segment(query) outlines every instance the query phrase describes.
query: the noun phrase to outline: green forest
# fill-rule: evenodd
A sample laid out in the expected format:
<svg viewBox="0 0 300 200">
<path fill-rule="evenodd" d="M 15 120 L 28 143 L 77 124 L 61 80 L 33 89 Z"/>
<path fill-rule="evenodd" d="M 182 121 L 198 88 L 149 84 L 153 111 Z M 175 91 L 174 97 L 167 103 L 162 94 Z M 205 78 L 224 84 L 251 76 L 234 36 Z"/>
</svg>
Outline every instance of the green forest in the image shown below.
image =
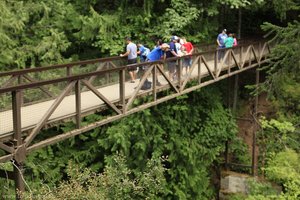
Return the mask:
<svg viewBox="0 0 300 200">
<path fill-rule="evenodd" d="M 258 161 L 258 178 L 254 178 L 249 181 L 249 192 L 245 194 L 235 194 L 228 196 L 229 200 L 296 200 L 300 198 L 300 77 L 300 0 L 122 0 L 0 0 L 0 72 L 39 67 L 118 55 L 124 51 L 125 43 L 124 38 L 130 36 L 135 43 L 140 42 L 151 49 L 158 38 L 168 43 L 172 35 L 184 36 L 195 45 L 206 43 L 216 43 L 217 35 L 225 28 L 240 39 L 258 40 L 264 38 L 277 44 L 272 49 L 269 62 L 258 69 L 264 78 L 257 88 L 254 81 L 248 80 L 247 76 L 241 76 L 237 107 L 234 110 L 227 100 L 233 97 L 227 91 L 234 78 L 216 83 L 152 107 L 59 143 L 35 151 L 26 157 L 24 178 L 26 189 L 23 199 L 61 199 L 96 200 L 141 199 L 204 200 L 219 199 L 219 184 L 217 180 L 224 165 L 225 142 L 229 142 L 229 153 L 232 161 L 251 166 L 251 151 L 243 138 L 239 136 L 238 120 L 245 112 L 246 106 L 252 102 L 256 95 L 264 95 L 269 104 L 268 112 L 261 112 L 257 120 L 259 127 L 257 134 Z M 15 199 L 14 182 L 0 177 L 0 199 Z M 43 131 L 50 135 L 59 132 L 65 132 L 74 129 L 74 123 L 69 122 Z M 96 113 L 85 117 L 83 123 L 89 124 L 100 119 L 101 115 Z M 14 163 L 0 163 L 0 170 L 12 170 Z M 236 167 L 235 172 L 250 174 L 252 169 Z M 282 187 L 279 192 L 274 185 Z"/>
</svg>

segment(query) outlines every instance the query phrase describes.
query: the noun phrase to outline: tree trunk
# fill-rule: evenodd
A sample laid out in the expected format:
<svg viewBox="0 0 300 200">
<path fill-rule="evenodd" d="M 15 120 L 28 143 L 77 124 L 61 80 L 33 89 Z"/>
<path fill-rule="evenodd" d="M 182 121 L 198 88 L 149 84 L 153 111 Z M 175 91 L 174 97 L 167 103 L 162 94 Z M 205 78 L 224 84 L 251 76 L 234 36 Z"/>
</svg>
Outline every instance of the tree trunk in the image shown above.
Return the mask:
<svg viewBox="0 0 300 200">
<path fill-rule="evenodd" d="M 241 32 L 242 18 L 242 8 L 239 8 L 238 13 L 238 26 L 237 35 L 237 39 L 241 39 Z"/>
</svg>

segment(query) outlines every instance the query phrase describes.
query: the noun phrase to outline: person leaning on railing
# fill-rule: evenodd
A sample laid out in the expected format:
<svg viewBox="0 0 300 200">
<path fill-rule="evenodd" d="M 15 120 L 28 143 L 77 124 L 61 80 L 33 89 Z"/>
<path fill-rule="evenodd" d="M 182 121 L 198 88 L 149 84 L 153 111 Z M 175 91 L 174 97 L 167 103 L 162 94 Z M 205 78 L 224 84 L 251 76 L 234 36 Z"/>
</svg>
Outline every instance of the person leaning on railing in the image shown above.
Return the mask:
<svg viewBox="0 0 300 200">
<path fill-rule="evenodd" d="M 155 48 L 147 55 L 146 62 L 152 62 L 157 61 L 161 59 L 165 59 L 165 52 L 169 50 L 169 48 L 170 48 L 168 44 L 164 43 L 161 45 L 160 45 Z M 157 74 L 156 77 L 157 83 L 156 81 L 157 86 L 161 86 L 161 83 L 158 81 Z M 145 84 L 147 84 L 149 82 L 146 78 Z M 144 72 L 146 69 L 145 67 Z"/>
<path fill-rule="evenodd" d="M 187 42 L 185 37 L 182 37 L 183 45 L 184 46 L 187 53 L 186 55 L 191 55 L 188 57 L 184 58 L 184 62 L 183 64 L 185 65 L 183 65 L 186 70 L 186 75 L 187 75 L 192 64 L 192 58 L 191 54 L 192 55 L 194 51 L 194 48 L 191 42 Z"/>
<path fill-rule="evenodd" d="M 180 57 L 177 52 L 175 43 L 177 42 L 178 38 L 177 36 L 172 36 L 171 38 L 171 42 L 169 43 L 170 49 L 170 50 L 166 52 L 166 58 L 169 58 Z M 171 60 L 173 61 L 169 61 L 167 62 L 169 73 L 169 78 L 171 81 L 174 80 L 175 76 L 176 68 L 176 60 Z"/>
</svg>

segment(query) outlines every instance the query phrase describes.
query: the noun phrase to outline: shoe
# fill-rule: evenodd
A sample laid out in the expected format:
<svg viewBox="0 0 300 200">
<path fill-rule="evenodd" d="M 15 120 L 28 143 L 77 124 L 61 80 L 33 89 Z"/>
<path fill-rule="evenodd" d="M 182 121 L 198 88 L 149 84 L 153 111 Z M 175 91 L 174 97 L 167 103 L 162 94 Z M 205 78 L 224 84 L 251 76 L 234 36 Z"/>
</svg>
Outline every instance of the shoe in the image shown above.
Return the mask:
<svg viewBox="0 0 300 200">
<path fill-rule="evenodd" d="M 177 80 L 177 75 L 175 75 L 177 74 L 173 75 L 173 79 L 174 81 Z"/>
<path fill-rule="evenodd" d="M 134 83 L 136 82 L 132 80 L 131 82 L 130 80 L 130 83 Z"/>
</svg>

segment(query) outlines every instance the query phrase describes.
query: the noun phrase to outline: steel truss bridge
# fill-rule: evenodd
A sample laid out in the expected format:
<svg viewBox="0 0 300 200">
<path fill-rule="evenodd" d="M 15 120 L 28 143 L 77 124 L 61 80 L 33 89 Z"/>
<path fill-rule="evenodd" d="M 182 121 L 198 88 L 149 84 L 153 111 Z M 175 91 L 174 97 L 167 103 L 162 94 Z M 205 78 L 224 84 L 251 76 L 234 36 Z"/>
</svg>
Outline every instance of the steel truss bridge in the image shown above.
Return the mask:
<svg viewBox="0 0 300 200">
<path fill-rule="evenodd" d="M 126 60 L 119 57 L 104 58 L 56 65 L 45 67 L 30 68 L 22 70 L 5 72 L 0 73 L 0 163 L 11 161 L 14 165 L 14 171 L 0 171 L 0 176 L 14 180 L 17 189 L 21 191 L 25 189 L 23 178 L 23 164 L 28 154 L 35 150 L 45 147 L 86 132 L 103 125 L 158 104 L 243 72 L 257 67 L 268 61 L 268 56 L 270 52 L 270 46 L 268 42 L 250 42 L 244 41 L 242 45 L 224 50 L 216 49 L 215 45 L 197 46 L 197 51 L 192 56 L 192 65 L 187 75 L 183 75 L 183 60 L 189 56 L 153 62 L 134 64 L 138 67 L 143 67 L 147 69 L 140 75 L 140 79 L 133 83 L 128 82 Z M 43 135 L 42 140 L 36 138 L 42 134 L 41 130 L 64 123 L 71 120 L 77 125 L 73 130 L 50 137 Z M 82 121 L 84 117 L 93 113 L 100 113 L 105 110 L 109 112 L 103 119 L 83 126 Z M 169 77 L 166 64 L 172 60 L 177 62 L 176 79 L 172 80 Z M 140 90 L 146 79 L 152 82 L 151 88 L 147 90 Z M 134 100 L 147 95 L 147 101 L 136 104 Z M 220 53 L 225 55 L 219 62 L 218 57 Z M 159 86 L 156 81 L 161 82 Z"/>
</svg>

